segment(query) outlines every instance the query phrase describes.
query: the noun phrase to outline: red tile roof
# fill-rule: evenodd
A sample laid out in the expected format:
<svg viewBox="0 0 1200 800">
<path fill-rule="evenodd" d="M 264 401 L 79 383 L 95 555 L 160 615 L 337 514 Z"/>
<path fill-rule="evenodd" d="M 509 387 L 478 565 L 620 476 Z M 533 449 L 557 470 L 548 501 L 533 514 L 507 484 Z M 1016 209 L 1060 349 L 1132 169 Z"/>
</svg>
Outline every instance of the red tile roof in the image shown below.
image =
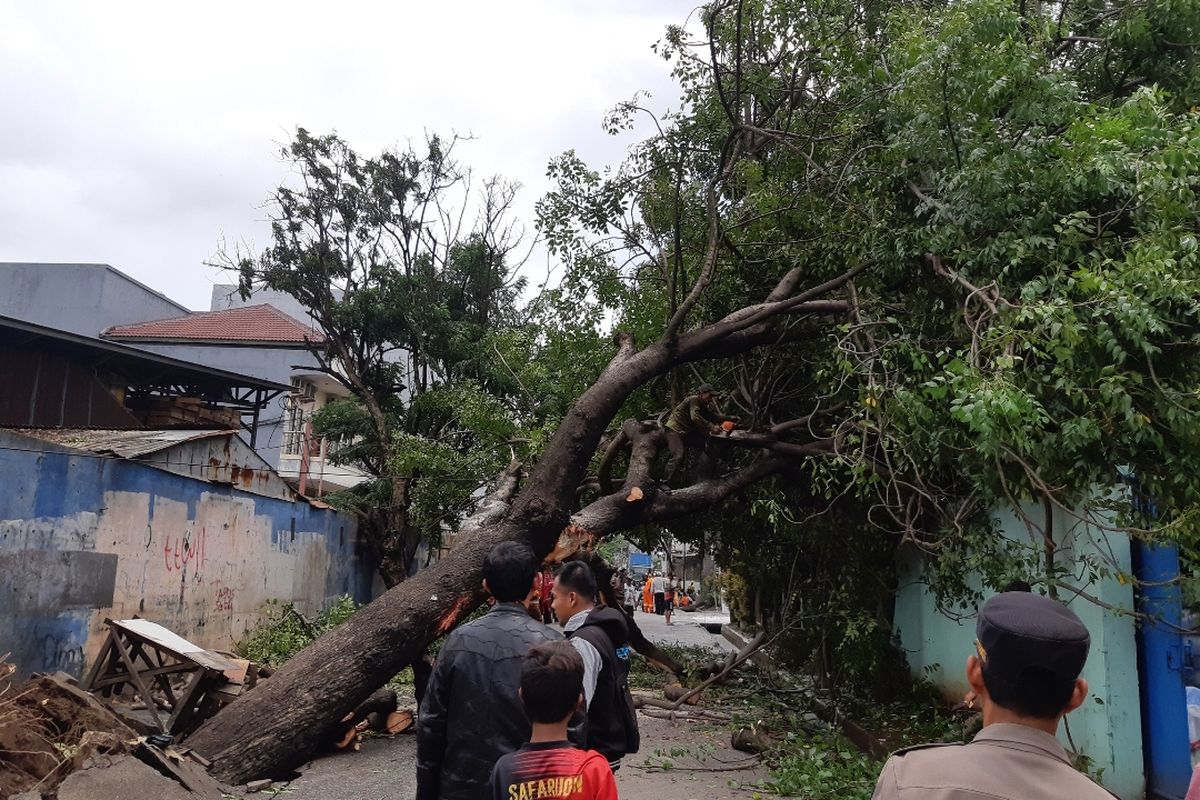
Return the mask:
<svg viewBox="0 0 1200 800">
<path fill-rule="evenodd" d="M 268 304 L 261 304 L 210 312 L 197 312 L 180 317 L 134 324 L 111 327 L 102 334 L 104 338 L 137 341 L 179 341 L 291 343 L 319 342 L 324 340 L 323 333 L 310 327 Z"/>
</svg>

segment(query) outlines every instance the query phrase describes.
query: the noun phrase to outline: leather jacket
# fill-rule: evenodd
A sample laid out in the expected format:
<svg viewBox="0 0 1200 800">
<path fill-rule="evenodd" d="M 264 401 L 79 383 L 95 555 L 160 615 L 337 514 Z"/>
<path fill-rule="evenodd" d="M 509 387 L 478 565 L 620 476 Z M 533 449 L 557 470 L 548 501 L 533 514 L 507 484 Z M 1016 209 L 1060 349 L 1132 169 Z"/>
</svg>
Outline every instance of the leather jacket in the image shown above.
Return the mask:
<svg viewBox="0 0 1200 800">
<path fill-rule="evenodd" d="M 498 603 L 487 615 L 453 630 L 440 650 L 419 713 L 417 725 L 417 800 L 476 800 L 484 795 L 494 765 L 501 755 L 515 751 L 530 738 L 531 728 L 518 695 L 523 657 L 531 645 L 563 638 L 561 634 L 532 619 L 520 603 Z"/>
</svg>

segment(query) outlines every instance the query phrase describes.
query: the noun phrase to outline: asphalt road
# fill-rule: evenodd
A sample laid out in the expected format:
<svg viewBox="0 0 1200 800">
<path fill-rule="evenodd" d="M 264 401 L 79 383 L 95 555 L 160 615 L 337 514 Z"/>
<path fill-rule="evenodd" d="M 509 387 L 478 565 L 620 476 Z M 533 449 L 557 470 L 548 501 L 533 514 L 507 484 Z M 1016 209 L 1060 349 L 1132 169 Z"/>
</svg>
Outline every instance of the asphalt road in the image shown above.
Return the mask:
<svg viewBox="0 0 1200 800">
<path fill-rule="evenodd" d="M 635 799 L 667 797 L 678 800 L 731 800 L 753 796 L 752 784 L 764 778 L 766 773 L 744 754 L 728 748 L 729 732 L 721 727 L 639 716 L 643 744 L 640 753 L 626 758 L 624 767 L 616 774 L 620 796 Z M 415 794 L 416 739 L 411 733 L 389 738 L 367 738 L 360 752 L 343 753 L 318 759 L 303 769 L 301 777 L 291 783 L 247 798 L 268 798 L 275 794 L 283 800 L 410 800 Z M 667 626 L 660 616 L 638 613 L 635 620 L 649 639 L 658 642 L 671 642 L 727 650 L 732 647 L 722 637 L 709 633 L 700 623 L 721 621 L 721 616 L 680 613 L 675 616 L 676 625 Z"/>
</svg>

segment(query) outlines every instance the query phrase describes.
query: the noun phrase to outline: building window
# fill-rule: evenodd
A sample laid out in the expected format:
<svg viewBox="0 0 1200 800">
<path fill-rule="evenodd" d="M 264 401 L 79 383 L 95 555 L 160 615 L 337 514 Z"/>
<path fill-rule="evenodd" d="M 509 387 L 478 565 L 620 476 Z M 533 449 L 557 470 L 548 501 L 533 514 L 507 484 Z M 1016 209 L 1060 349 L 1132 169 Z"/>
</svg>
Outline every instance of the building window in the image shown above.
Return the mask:
<svg viewBox="0 0 1200 800">
<path fill-rule="evenodd" d="M 282 455 L 289 457 L 300 457 L 302 453 L 302 445 L 304 437 L 304 429 L 306 417 L 303 404 L 299 401 L 298 397 L 293 396 L 289 402 L 286 414 L 283 441 Z"/>
<path fill-rule="evenodd" d="M 315 401 L 315 388 L 312 383 L 300 379 L 292 378 L 293 392 L 288 399 L 285 416 L 282 455 L 286 457 L 302 457 L 305 438 L 305 427 L 310 415 L 307 411 Z"/>
</svg>

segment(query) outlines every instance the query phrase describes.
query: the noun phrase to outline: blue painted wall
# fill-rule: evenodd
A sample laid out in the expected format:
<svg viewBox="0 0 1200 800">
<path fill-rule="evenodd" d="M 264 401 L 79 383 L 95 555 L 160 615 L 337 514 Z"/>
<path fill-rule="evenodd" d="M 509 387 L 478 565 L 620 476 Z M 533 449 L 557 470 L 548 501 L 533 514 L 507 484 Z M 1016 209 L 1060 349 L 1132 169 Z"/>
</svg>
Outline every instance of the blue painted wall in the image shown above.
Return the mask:
<svg viewBox="0 0 1200 800">
<path fill-rule="evenodd" d="M 1132 574 L 1130 545 L 1126 535 L 1091 528 L 1058 511 L 1053 522 L 1060 563 L 1083 563 L 1089 553 L 1100 556 L 1113 570 L 1110 576 L 1090 581 L 1084 575 L 1078 588 L 1117 611 L 1109 611 L 1089 599 L 1064 592 L 1059 597 L 1078 614 L 1091 633 L 1092 643 L 1088 661 L 1082 676 L 1089 682 L 1090 696 L 1083 706 L 1068 716 L 1066 726 L 1060 726 L 1059 738 L 1069 749 L 1073 746 L 1091 760 L 1093 773 L 1100 770 L 1105 787 L 1125 800 L 1139 800 L 1144 796 L 1145 784 L 1135 628 L 1132 616 L 1133 596 L 1131 584 L 1115 576 Z M 976 607 L 940 609 L 923 581 L 921 560 L 911 555 L 902 559 L 894 623 L 913 674 L 928 678 L 943 690 L 947 698 L 960 699 L 968 689 L 965 677 L 965 662 L 974 649 Z M 996 514 L 1000 533 L 1013 542 L 1029 544 L 1028 527 L 1011 511 Z M 1040 519 L 1041 507 L 1029 510 L 1030 515 Z"/>
<path fill-rule="evenodd" d="M 63 670 L 78 675 L 101 643 L 104 617 L 127 618 L 136 614 L 163 624 L 204 647 L 228 649 L 262 617 L 268 600 L 293 601 L 304 613 L 315 613 L 344 593 L 363 603 L 370 599 L 376 572 L 359 539 L 353 518 L 326 508 L 251 494 L 233 488 L 170 473 L 137 462 L 93 456 L 0 429 L 0 577 L 0 655 L 8 651 L 22 672 Z"/>
</svg>

